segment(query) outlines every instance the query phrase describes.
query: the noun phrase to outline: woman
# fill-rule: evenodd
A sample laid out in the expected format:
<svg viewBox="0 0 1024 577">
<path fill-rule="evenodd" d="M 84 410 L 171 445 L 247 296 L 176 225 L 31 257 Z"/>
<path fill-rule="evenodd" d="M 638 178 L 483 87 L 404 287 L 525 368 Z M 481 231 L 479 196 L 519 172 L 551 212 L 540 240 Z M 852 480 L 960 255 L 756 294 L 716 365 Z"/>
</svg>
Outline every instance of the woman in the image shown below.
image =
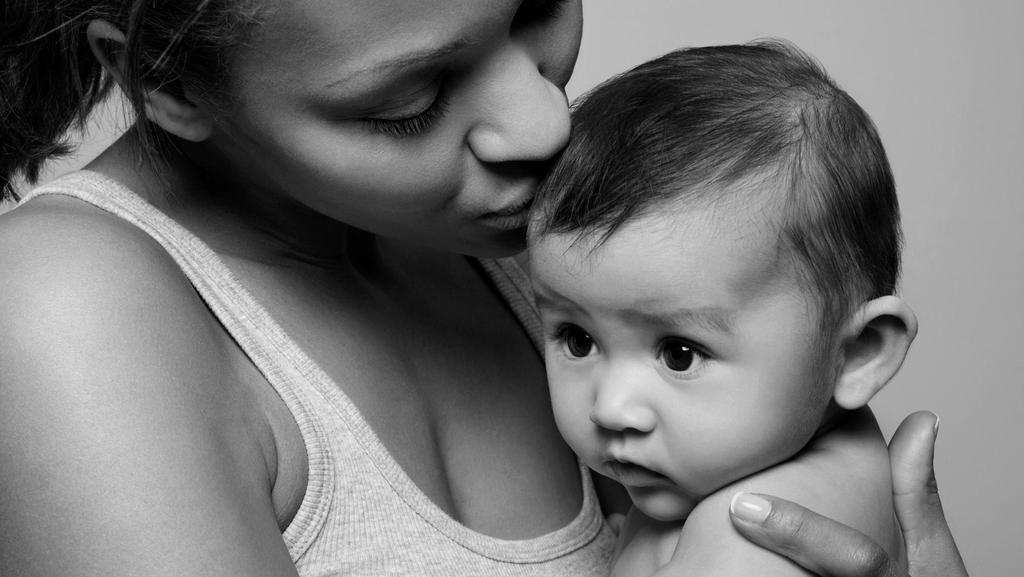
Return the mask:
<svg viewBox="0 0 1024 577">
<path fill-rule="evenodd" d="M 4 179 L 22 169 L 33 175 L 68 125 L 82 118 L 102 90 L 101 69 L 128 93 L 142 122 L 80 172 L 42 189 L 0 223 L 4 298 L 0 305 L 0 442 L 4 571 L 19 575 L 600 574 L 614 536 L 597 509 L 595 488 L 554 430 L 526 285 L 514 261 L 476 260 L 518 253 L 534 186 L 569 135 L 564 92 L 580 44 L 581 6 L 569 0 L 349 0 L 138 2 L 6 3 L 4 9 Z M 896 563 L 846 529 L 776 500 L 752 522 L 738 510 L 737 526 L 757 542 L 788 555 L 822 575 L 903 575 Z M 894 442 L 892 453 L 898 497 L 916 501 L 902 508 L 916 577 L 949 572 L 945 559 L 959 559 L 937 508 L 919 496 L 930 473 L 931 417 L 919 416 L 906 422 L 905 435 L 924 439 Z M 939 550 L 941 559 L 916 553 L 924 547 Z M 601 494 L 609 511 L 615 495 Z"/>
</svg>

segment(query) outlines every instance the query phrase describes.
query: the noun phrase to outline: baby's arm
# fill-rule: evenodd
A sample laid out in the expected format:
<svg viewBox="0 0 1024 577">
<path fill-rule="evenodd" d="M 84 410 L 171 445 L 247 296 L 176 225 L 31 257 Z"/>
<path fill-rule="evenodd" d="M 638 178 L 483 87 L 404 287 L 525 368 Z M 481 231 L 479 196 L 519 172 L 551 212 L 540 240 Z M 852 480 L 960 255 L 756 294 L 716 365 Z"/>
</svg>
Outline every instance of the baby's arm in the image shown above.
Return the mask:
<svg viewBox="0 0 1024 577">
<path fill-rule="evenodd" d="M 772 494 L 789 499 L 861 531 L 886 547 L 892 557 L 903 560 L 902 544 L 892 510 L 890 468 L 884 440 L 870 412 L 865 409 L 852 414 L 837 428 L 813 442 L 811 446 L 791 460 L 755 474 L 722 489 L 703 500 L 684 523 L 673 558 L 655 574 L 667 576 L 696 575 L 703 577 L 756 575 L 761 576 L 794 576 L 810 574 L 789 561 L 747 541 L 733 528 L 727 513 L 731 497 L 738 491 Z"/>
</svg>

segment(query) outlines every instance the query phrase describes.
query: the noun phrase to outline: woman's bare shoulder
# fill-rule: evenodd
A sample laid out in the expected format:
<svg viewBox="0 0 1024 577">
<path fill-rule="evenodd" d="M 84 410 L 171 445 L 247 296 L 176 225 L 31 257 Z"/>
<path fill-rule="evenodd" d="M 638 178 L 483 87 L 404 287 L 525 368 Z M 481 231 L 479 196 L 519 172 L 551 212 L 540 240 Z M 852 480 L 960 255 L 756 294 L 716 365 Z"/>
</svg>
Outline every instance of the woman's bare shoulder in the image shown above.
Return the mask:
<svg viewBox="0 0 1024 577">
<path fill-rule="evenodd" d="M 0 541 L 0 556 L 26 575 L 61 574 L 86 568 L 98 574 L 203 574 L 201 568 L 221 565 L 219 575 L 293 573 L 269 499 L 265 453 L 246 418 L 254 413 L 242 388 L 228 384 L 223 333 L 187 280 L 165 251 L 144 233 L 110 215 L 68 198 L 38 198 L 0 218 L 0 492 L 5 518 L 5 538 Z M 47 547 L 45 541 L 62 543 L 60 547 Z"/>
<path fill-rule="evenodd" d="M 146 334 L 161 333 L 161 355 L 173 356 L 182 344 L 210 333 L 215 324 L 183 273 L 159 244 L 138 228 L 99 209 L 67 197 L 41 197 L 0 217 L 0 268 L 4 284 L 0 294 L 1 329 L 10 339 L 17 335 L 23 353 L 8 361 L 14 362 L 36 354 L 60 356 L 72 363 L 78 352 L 92 352 L 104 342 L 119 345 L 115 353 L 126 357 L 155 344 Z M 192 349 L 191 354 L 203 357 L 216 349 Z"/>
</svg>

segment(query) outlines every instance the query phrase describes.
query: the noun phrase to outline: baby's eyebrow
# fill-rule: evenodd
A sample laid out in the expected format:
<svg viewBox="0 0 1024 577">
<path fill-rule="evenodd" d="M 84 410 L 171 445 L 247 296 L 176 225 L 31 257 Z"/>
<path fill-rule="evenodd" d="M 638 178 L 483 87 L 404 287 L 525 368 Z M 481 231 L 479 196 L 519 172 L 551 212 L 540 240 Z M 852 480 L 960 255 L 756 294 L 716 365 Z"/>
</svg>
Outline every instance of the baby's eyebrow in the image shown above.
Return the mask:
<svg viewBox="0 0 1024 577">
<path fill-rule="evenodd" d="M 543 308 L 567 311 L 575 311 L 580 309 L 577 304 L 554 291 L 546 290 L 536 285 L 534 287 L 534 298 L 537 308 Z"/>
<path fill-rule="evenodd" d="M 731 310 L 720 307 L 711 307 L 689 308 L 684 307 L 679 309 L 660 310 L 629 308 L 621 311 L 621 315 L 629 321 L 669 328 L 695 325 L 710 331 L 722 333 L 732 333 L 734 325 L 735 314 Z"/>
</svg>

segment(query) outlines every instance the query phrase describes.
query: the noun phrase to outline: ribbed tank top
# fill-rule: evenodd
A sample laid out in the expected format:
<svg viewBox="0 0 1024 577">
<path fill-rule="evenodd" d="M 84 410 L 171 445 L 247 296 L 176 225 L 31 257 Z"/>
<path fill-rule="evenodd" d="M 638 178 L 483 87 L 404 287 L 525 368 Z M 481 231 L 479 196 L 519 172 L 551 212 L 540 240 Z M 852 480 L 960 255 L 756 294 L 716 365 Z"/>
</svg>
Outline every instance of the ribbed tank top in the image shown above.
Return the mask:
<svg viewBox="0 0 1024 577">
<path fill-rule="evenodd" d="M 282 535 L 300 576 L 525 576 L 593 576 L 607 574 L 615 537 L 603 520 L 588 470 L 580 464 L 583 493 L 582 509 L 567 526 L 542 536 L 521 541 L 493 538 L 467 528 L 436 506 L 402 470 L 340 387 L 297 346 L 205 243 L 118 182 L 94 172 L 80 170 L 33 190 L 21 203 L 44 194 L 75 197 L 132 223 L 157 241 L 177 263 L 211 311 L 287 405 L 301 432 L 308 458 L 308 483 L 298 513 Z M 526 275 L 513 259 L 479 260 L 481 266 L 538 348 L 540 344 L 540 326 Z"/>
</svg>

